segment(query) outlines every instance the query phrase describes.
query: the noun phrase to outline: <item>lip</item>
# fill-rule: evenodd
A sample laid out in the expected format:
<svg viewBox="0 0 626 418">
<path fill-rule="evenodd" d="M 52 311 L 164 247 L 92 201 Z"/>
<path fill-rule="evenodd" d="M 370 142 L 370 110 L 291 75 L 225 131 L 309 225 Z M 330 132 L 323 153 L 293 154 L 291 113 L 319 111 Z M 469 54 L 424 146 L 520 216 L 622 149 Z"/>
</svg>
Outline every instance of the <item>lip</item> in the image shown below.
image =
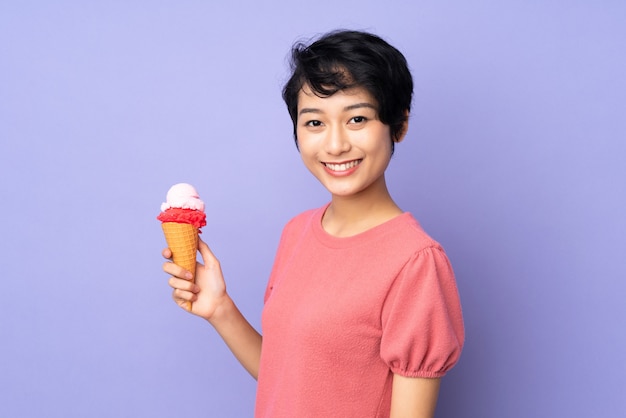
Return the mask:
<svg viewBox="0 0 626 418">
<path fill-rule="evenodd" d="M 351 160 L 336 162 L 321 162 L 326 172 L 333 176 L 340 177 L 346 176 L 350 175 L 356 171 L 360 165 L 363 159 L 355 159 Z"/>
</svg>

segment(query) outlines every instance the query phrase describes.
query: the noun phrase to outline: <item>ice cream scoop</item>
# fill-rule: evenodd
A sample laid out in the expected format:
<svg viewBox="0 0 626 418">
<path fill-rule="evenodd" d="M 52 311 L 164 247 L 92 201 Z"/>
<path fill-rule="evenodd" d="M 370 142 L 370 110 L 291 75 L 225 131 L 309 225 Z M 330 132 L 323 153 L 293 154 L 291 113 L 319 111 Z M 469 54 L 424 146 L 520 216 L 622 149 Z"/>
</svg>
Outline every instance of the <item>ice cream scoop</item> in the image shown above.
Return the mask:
<svg viewBox="0 0 626 418">
<path fill-rule="evenodd" d="M 168 190 L 166 197 L 166 202 L 162 203 L 161 208 L 161 212 L 171 208 L 192 209 L 197 211 L 204 212 L 205 207 L 204 202 L 200 199 L 196 190 L 192 185 L 185 183 L 177 183 Z"/>
<path fill-rule="evenodd" d="M 184 224 L 192 224 L 197 230 L 206 225 L 206 216 L 204 212 L 205 206 L 198 193 L 192 185 L 185 183 L 179 183 L 172 186 L 168 191 L 166 197 L 166 202 L 161 204 L 161 213 L 156 218 L 164 223 L 170 222 Z"/>
</svg>

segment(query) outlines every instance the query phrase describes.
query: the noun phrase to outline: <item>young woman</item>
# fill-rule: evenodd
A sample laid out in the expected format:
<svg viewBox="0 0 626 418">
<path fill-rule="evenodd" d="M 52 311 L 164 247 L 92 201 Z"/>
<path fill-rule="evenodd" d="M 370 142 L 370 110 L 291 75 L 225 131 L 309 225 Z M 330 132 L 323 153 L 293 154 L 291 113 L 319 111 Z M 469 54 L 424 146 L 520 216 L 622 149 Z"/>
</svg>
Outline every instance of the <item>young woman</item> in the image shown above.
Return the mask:
<svg viewBox="0 0 626 418">
<path fill-rule="evenodd" d="M 175 300 L 182 308 L 192 300 L 192 313 L 206 319 L 218 332 L 244 367 L 258 380 L 256 417 L 433 417 L 441 378 L 458 361 L 464 341 L 463 319 L 453 271 L 442 247 L 425 233 L 410 213 L 401 211 L 386 189 L 385 172 L 396 144 L 404 139 L 407 132 L 413 85 L 405 58 L 399 51 L 375 35 L 353 31 L 337 31 L 326 35 L 309 45 L 296 44 L 292 52 L 292 75 L 282 93 L 293 121 L 295 141 L 305 165 L 330 193 L 330 202 L 320 208 L 307 211 L 290 220 L 283 232 L 266 292 L 262 321 L 263 338 L 244 318 L 227 292 L 220 265 L 204 241 L 198 246 L 204 263 L 198 265 L 195 284 L 190 281 L 190 273 L 167 261 L 164 265 Z M 166 248 L 162 253 L 167 259 L 172 254 Z"/>
</svg>

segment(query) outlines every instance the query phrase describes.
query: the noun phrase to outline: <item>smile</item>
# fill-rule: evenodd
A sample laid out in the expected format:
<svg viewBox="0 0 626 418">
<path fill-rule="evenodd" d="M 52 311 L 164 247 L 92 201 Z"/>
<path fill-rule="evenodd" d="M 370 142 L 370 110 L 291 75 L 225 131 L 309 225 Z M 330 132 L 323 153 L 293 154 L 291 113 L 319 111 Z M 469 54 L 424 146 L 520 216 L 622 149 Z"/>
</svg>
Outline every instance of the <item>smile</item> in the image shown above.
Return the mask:
<svg viewBox="0 0 626 418">
<path fill-rule="evenodd" d="M 341 172 L 349 170 L 355 167 L 361 163 L 363 159 L 357 159 L 359 160 L 348 161 L 350 162 L 338 163 L 323 163 L 327 168 L 333 171 L 337 172 Z"/>
</svg>

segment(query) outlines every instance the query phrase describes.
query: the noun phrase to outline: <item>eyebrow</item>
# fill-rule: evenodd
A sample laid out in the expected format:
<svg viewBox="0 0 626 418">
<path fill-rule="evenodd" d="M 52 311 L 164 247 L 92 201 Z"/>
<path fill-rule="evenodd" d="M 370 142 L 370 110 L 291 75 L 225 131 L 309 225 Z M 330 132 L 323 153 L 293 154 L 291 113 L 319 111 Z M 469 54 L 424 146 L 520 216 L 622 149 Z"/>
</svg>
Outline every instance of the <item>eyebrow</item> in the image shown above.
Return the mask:
<svg viewBox="0 0 626 418">
<path fill-rule="evenodd" d="M 361 102 L 363 103 L 358 103 L 354 104 L 344 107 L 343 111 L 348 111 L 361 108 L 369 108 L 378 111 L 377 107 L 370 103 L 366 102 Z M 322 113 L 321 109 L 315 108 L 304 108 L 300 110 L 298 114 L 300 115 L 308 113 Z"/>
</svg>

